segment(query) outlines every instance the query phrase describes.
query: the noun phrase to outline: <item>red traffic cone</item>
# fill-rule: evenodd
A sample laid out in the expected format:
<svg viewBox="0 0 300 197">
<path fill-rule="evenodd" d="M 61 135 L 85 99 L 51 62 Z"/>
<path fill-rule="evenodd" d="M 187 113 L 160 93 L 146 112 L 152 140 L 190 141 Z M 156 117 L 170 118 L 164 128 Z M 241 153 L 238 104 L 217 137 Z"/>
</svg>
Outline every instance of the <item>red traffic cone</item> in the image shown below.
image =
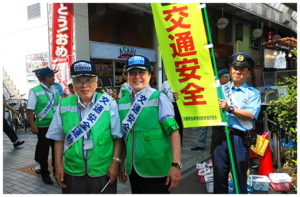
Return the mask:
<svg viewBox="0 0 300 197">
<path fill-rule="evenodd" d="M 273 165 L 272 160 L 270 149 L 270 145 L 269 143 L 265 151 L 264 156 L 262 156 L 260 157 L 259 168 L 258 175 L 264 175 L 269 177 L 269 173 L 274 173 Z M 263 135 L 264 138 L 269 140 L 268 133 L 266 132 L 264 132 Z"/>
</svg>

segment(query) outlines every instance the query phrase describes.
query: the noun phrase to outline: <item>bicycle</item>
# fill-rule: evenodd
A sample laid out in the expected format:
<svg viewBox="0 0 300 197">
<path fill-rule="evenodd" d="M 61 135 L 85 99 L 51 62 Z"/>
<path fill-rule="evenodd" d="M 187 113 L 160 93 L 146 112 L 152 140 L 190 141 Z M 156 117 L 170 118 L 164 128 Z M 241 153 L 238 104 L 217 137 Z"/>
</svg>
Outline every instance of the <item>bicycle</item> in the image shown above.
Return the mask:
<svg viewBox="0 0 300 197">
<path fill-rule="evenodd" d="M 14 132 L 18 131 L 17 130 L 16 124 L 20 123 L 20 122 L 17 115 L 15 114 L 11 111 L 7 109 L 5 109 L 5 118 L 10 126 L 11 126 Z M 9 95 L 9 99 L 7 99 L 7 103 L 14 109 L 16 110 L 18 109 L 17 104 L 15 101 L 14 103 L 12 97 L 14 97 L 14 95 Z"/>
<path fill-rule="evenodd" d="M 3 85 L 3 89 L 5 94 L 4 93 L 4 98 L 6 99 L 8 104 L 15 110 L 20 112 L 19 115 L 14 114 L 13 112 L 7 109 L 5 109 L 5 118 L 10 126 L 11 126 L 14 132 L 16 132 L 19 126 L 23 126 L 25 129 L 26 125 L 24 121 L 25 119 L 24 113 L 22 111 L 24 110 L 20 110 L 21 106 L 21 101 L 25 99 L 16 99 L 12 98 L 16 95 L 11 95 L 4 83 Z M 21 97 L 25 95 L 24 93 Z M 24 115 L 21 115 L 22 114 Z"/>
<path fill-rule="evenodd" d="M 19 119 L 21 123 L 24 128 L 25 132 L 29 126 L 29 120 L 28 118 L 26 108 L 27 110 L 27 100 L 22 98 L 19 101 Z M 22 94 L 21 97 L 22 97 L 27 94 Z"/>
</svg>

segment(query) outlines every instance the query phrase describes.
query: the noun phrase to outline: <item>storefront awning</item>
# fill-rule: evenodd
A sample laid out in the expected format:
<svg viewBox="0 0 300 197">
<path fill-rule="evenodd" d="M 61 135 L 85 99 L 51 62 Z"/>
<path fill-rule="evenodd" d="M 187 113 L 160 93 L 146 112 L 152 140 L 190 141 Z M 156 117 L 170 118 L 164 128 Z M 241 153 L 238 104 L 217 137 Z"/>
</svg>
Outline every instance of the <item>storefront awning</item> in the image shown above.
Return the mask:
<svg viewBox="0 0 300 197">
<path fill-rule="evenodd" d="M 271 47 L 275 47 L 282 48 L 280 47 L 292 48 L 297 47 L 297 39 L 296 39 L 292 37 L 291 38 L 287 37 L 286 38 L 282 38 L 274 41 L 266 42 L 261 45 Z"/>
</svg>

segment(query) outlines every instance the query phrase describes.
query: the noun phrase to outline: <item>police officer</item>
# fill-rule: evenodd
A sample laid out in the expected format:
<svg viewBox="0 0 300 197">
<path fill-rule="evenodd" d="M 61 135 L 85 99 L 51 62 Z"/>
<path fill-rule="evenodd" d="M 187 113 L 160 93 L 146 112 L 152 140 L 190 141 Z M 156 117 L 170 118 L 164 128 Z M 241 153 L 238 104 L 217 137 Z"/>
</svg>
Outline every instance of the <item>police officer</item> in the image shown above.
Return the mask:
<svg viewBox="0 0 300 197">
<path fill-rule="evenodd" d="M 52 71 L 49 67 L 45 67 L 39 71 L 39 79 L 41 83 L 35 87 L 30 90 L 29 95 L 27 108 L 27 112 L 31 128 L 32 133 L 38 135 L 38 159 L 41 167 L 41 171 L 42 181 L 47 184 L 53 184 L 53 180 L 49 176 L 50 172 L 48 170 L 48 164 L 49 146 L 51 146 L 52 152 L 52 160 L 53 172 L 55 175 L 54 158 L 54 141 L 46 138 L 46 134 L 53 117 L 54 113 L 59 102 L 60 97 L 57 89 L 53 86 L 54 82 L 54 74 L 58 71 Z M 37 116 L 34 122 L 34 114 Z"/>
<path fill-rule="evenodd" d="M 115 100 L 106 93 L 103 94 L 96 92 L 97 84 L 97 80 L 95 65 L 87 61 L 81 60 L 72 64 L 71 69 L 71 78 L 73 79 L 74 89 L 77 94 L 62 99 L 55 114 L 46 137 L 55 140 L 56 175 L 55 178 L 57 182 L 62 188 L 62 194 L 69 194 L 83 194 L 100 193 L 109 180 L 109 186 L 104 189 L 103 193 L 116 193 L 117 184 L 115 180 L 118 174 L 118 170 L 123 134 L 121 130 L 117 104 Z M 64 166 L 62 166 L 62 159 L 64 153 Z"/>
<path fill-rule="evenodd" d="M 125 71 L 127 75 L 128 82 L 132 89 L 131 94 L 121 98 L 119 101 L 119 112 L 122 123 L 122 127 L 126 134 L 125 140 L 126 144 L 126 152 L 123 151 L 122 158 L 120 165 L 119 179 L 123 184 L 128 179 L 125 175 L 125 168 L 124 159 L 126 154 L 126 172 L 129 176 L 132 194 L 151 193 L 156 193 L 163 194 L 170 193 L 171 190 L 177 187 L 181 177 L 181 154 L 180 135 L 178 131 L 178 126 L 174 118 L 174 110 L 171 102 L 167 96 L 163 93 L 150 87 L 149 83 L 151 76 L 151 67 L 148 58 L 138 55 L 127 58 Z"/>
<path fill-rule="evenodd" d="M 244 136 L 245 132 L 251 132 L 252 127 L 253 127 L 251 122 L 256 121 L 261 107 L 261 96 L 259 91 L 254 88 L 247 85 L 246 82 L 251 73 L 251 69 L 254 65 L 254 61 L 252 57 L 245 53 L 239 52 L 232 55 L 229 60 L 230 66 L 230 70 L 231 82 L 228 83 L 222 86 L 223 99 L 219 101 L 219 105 L 220 109 L 224 110 L 227 116 L 228 125 L 230 133 L 230 138 L 235 168 L 237 173 L 239 192 L 243 194 L 247 194 L 247 176 L 249 152 L 249 147 L 243 144 Z M 224 140 L 216 146 L 215 145 L 212 155 L 214 174 L 214 193 L 228 193 L 228 174 L 231 167 L 227 141 Z M 220 133 L 224 138 L 224 133 L 220 132 Z M 236 190 L 234 185 L 234 187 L 234 193 Z"/>
</svg>

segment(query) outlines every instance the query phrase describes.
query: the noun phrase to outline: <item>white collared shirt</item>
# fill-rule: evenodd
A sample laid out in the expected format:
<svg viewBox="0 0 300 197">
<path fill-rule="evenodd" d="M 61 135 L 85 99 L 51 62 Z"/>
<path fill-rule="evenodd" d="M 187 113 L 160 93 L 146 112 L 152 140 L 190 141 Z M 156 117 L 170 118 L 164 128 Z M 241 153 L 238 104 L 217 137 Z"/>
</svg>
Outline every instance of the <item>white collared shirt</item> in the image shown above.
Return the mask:
<svg viewBox="0 0 300 197">
<path fill-rule="evenodd" d="M 57 141 L 64 141 L 65 137 L 65 135 L 63 129 L 63 125 L 60 113 L 60 103 L 55 113 L 51 123 L 48 130 L 46 137 Z M 119 113 L 118 112 L 118 108 L 117 104 L 115 100 L 112 100 L 112 101 L 109 106 L 110 113 L 111 119 L 111 134 L 113 138 L 113 139 L 117 138 L 121 138 L 125 135 L 124 134 L 121 129 Z M 82 119 L 87 114 L 88 114 L 89 110 L 93 107 L 95 98 L 97 94 L 97 92 L 95 92 L 90 103 L 86 106 L 83 105 L 80 100 L 78 95 L 77 94 L 78 102 L 78 106 L 80 110 Z"/>
<path fill-rule="evenodd" d="M 165 94 L 161 93 L 159 95 L 159 101 L 158 114 L 159 122 L 162 123 L 166 120 L 170 118 L 175 117 L 174 108 L 171 101 Z M 135 99 L 136 98 L 141 94 L 142 90 L 135 94 L 135 97 L 133 97 L 133 93 L 131 91 L 130 96 L 131 98 L 134 103 Z M 150 87 L 150 85 L 146 86 L 149 87 Z"/>
<path fill-rule="evenodd" d="M 37 102 L 37 97 L 34 91 L 31 89 L 29 93 L 29 96 L 27 105 L 27 109 L 34 110 L 36 106 Z M 41 82 L 40 85 L 42 86 L 49 97 L 50 99 L 52 96 L 52 92 L 54 92 L 54 94 L 57 90 L 58 91 L 55 87 L 56 86 L 51 85 L 50 88 L 49 88 Z"/>
</svg>

